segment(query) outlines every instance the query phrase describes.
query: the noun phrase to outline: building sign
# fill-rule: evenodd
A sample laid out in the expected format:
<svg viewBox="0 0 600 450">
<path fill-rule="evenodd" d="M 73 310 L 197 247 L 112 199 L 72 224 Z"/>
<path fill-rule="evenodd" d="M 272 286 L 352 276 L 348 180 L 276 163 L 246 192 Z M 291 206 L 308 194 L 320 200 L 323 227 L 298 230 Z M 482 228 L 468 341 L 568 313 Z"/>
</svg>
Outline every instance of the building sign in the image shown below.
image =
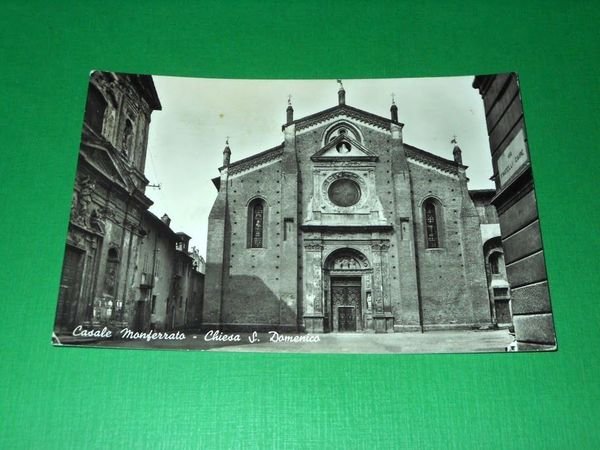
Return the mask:
<svg viewBox="0 0 600 450">
<path fill-rule="evenodd" d="M 525 141 L 523 129 L 522 128 L 498 158 L 497 163 L 500 185 L 503 186 L 524 166 L 529 163 L 529 159 Z"/>
</svg>

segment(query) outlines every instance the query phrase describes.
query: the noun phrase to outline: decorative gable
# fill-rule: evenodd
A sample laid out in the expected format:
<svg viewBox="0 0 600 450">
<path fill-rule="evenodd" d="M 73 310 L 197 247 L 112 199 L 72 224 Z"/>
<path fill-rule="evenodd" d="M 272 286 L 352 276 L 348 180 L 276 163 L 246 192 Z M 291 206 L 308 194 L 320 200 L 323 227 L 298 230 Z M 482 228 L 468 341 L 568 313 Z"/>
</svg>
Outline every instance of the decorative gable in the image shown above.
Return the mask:
<svg viewBox="0 0 600 450">
<path fill-rule="evenodd" d="M 325 110 L 296 120 L 290 123 L 296 124 L 297 133 L 318 126 L 331 120 L 342 116 L 373 127 L 384 130 L 389 130 L 391 122 L 403 126 L 403 124 L 359 109 L 345 104 L 341 104 Z M 284 128 L 291 124 L 287 124 L 282 126 Z"/>
<path fill-rule="evenodd" d="M 109 142 L 102 138 L 99 138 L 88 132 L 85 136 L 87 141 L 82 141 L 82 145 L 80 151 L 80 157 L 84 159 L 92 167 L 111 181 L 127 190 L 133 185 L 131 178 L 125 175 L 127 171 L 123 163 L 113 156 L 117 151 Z"/>
<path fill-rule="evenodd" d="M 316 161 L 341 161 L 345 160 L 366 161 L 377 161 L 378 157 L 373 152 L 369 150 L 358 141 L 343 133 L 333 139 L 311 157 L 311 160 Z"/>
</svg>

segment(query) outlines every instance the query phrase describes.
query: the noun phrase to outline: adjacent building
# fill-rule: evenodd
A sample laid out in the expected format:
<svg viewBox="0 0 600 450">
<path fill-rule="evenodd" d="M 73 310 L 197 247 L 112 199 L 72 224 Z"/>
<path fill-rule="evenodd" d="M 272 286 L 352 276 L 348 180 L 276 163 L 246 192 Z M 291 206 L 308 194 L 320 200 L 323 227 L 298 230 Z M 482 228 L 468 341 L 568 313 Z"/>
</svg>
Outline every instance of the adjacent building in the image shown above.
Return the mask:
<svg viewBox="0 0 600 450">
<path fill-rule="evenodd" d="M 496 208 L 490 203 L 497 192 L 491 188 L 482 190 L 471 190 L 470 193 L 480 217 L 482 242 L 483 246 L 483 255 L 486 272 L 492 324 L 497 326 L 512 327 L 512 316 L 511 293 L 504 261 L 504 250 L 502 245 L 500 228 Z"/>
<path fill-rule="evenodd" d="M 188 249 L 190 237 L 184 233 L 176 233 L 170 227 L 171 220 L 166 214 L 159 218 L 147 210 L 142 223 L 144 237 L 139 247 L 138 269 L 134 278 L 134 288 L 140 289 L 137 297 L 137 310 L 140 316 L 136 322 L 138 330 L 150 327 L 155 330 L 165 330 L 197 328 L 200 324 L 200 314 L 202 302 L 204 274 L 199 271 L 192 252 Z"/>
<path fill-rule="evenodd" d="M 544 255 L 526 131 L 518 79 L 515 73 L 481 75 L 474 78 L 473 86 L 481 94 L 484 104 L 497 192 L 491 202 L 496 207 L 500 225 L 507 279 L 511 287 L 512 312 L 517 348 L 523 350 L 555 348 L 556 342 Z"/>
<path fill-rule="evenodd" d="M 193 267 L 193 259 L 188 253 L 187 244 L 189 237 L 174 233 L 166 222 L 156 218 L 148 209 L 153 203 L 145 192 L 148 182 L 144 174 L 149 124 L 152 112 L 162 109 L 151 76 L 100 72 L 93 72 L 90 78 L 62 273 L 55 326 L 57 335 L 68 334 L 78 325 L 121 327 L 145 329 L 151 326 L 162 328 L 182 327 L 199 321 L 197 310 L 201 307 L 202 277 Z"/>
</svg>

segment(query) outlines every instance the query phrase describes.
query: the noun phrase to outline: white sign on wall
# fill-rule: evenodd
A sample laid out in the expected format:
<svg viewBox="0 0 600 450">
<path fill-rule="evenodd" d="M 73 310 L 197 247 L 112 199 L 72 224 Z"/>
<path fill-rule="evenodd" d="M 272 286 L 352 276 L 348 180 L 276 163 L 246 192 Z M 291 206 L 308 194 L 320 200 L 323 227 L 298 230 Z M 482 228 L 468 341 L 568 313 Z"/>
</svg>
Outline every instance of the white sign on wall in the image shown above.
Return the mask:
<svg viewBox="0 0 600 450">
<path fill-rule="evenodd" d="M 497 164 L 500 183 L 501 186 L 505 185 L 507 181 L 511 179 L 514 174 L 527 164 L 529 163 L 529 158 L 524 136 L 523 128 L 521 129 L 502 153 L 497 160 Z"/>
</svg>

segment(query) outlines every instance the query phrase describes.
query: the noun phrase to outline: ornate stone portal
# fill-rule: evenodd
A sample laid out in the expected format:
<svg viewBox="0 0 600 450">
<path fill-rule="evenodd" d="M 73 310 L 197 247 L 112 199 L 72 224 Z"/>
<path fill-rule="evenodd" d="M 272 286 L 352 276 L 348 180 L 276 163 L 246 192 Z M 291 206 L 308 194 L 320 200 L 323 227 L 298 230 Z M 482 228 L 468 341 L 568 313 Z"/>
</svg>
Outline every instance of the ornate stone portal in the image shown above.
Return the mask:
<svg viewBox="0 0 600 450">
<path fill-rule="evenodd" d="M 380 332 L 393 331 L 393 320 L 387 325 L 383 307 L 384 300 L 383 294 L 386 290 L 382 284 L 386 278 L 381 273 L 381 264 L 374 266 L 363 252 L 354 248 L 311 243 L 305 245 L 306 254 L 305 263 L 308 268 L 305 272 L 305 314 L 304 318 L 307 332 L 364 332 L 373 331 Z M 364 251 L 374 254 L 368 243 L 362 243 L 358 246 Z M 385 244 L 377 243 L 377 250 L 385 249 Z"/>
</svg>

